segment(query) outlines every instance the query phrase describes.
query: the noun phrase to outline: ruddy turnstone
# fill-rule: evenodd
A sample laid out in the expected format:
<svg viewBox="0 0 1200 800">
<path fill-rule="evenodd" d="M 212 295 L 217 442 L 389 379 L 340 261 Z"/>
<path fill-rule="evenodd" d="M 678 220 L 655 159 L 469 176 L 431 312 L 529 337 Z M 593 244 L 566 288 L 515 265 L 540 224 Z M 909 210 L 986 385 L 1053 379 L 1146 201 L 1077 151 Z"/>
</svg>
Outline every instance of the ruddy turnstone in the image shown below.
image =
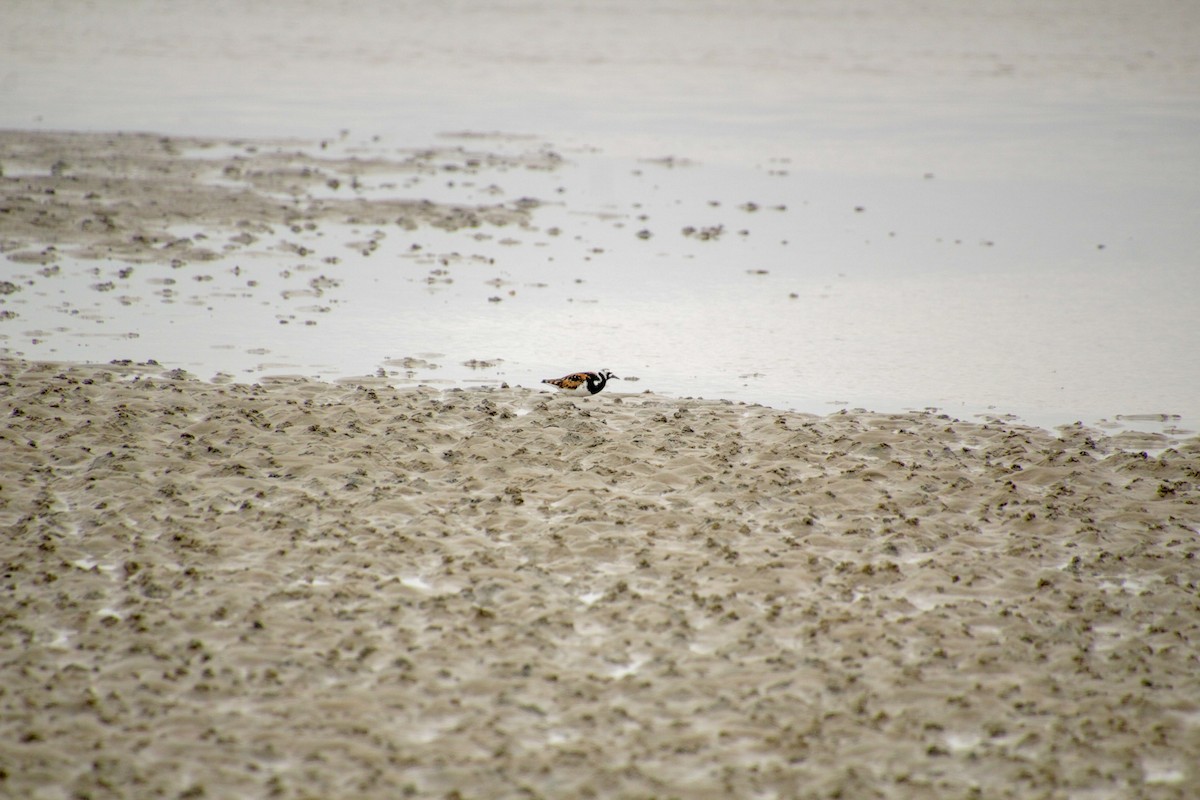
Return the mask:
<svg viewBox="0 0 1200 800">
<path fill-rule="evenodd" d="M 545 379 L 541 382 L 555 386 L 561 391 L 574 394 L 587 395 L 594 395 L 603 390 L 609 379 L 620 379 L 607 369 L 603 369 L 597 372 L 586 371 L 573 373 L 557 379 Z"/>
</svg>

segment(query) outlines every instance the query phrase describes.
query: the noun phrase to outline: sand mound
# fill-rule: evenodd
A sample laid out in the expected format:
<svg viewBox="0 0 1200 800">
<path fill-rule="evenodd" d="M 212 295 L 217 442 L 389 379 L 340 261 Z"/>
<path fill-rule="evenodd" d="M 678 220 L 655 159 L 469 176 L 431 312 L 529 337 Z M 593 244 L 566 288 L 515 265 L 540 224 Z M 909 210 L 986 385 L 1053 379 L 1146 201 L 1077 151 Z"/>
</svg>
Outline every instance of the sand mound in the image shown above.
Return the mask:
<svg viewBox="0 0 1200 800">
<path fill-rule="evenodd" d="M 1182 797 L 1200 781 L 1199 439 L 1153 455 L 1125 451 L 1096 431 L 969 424 L 934 416 L 854 412 L 815 417 L 726 403 L 612 394 L 577 400 L 520 389 L 431 391 L 293 380 L 219 387 L 150 366 L 83 367 L 2 362 L 0 555 L 4 568 L 0 709 L 0 794 L 15 797 L 191 796 L 372 797 L 809 796 Z"/>
</svg>

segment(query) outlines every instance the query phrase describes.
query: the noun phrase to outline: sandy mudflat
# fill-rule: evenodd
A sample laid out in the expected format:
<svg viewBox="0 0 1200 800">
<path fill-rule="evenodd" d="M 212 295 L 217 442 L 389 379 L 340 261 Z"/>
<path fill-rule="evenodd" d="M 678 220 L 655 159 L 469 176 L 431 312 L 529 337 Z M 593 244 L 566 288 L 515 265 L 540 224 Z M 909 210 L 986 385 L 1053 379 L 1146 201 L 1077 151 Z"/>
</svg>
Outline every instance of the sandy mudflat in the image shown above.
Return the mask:
<svg viewBox="0 0 1200 800">
<path fill-rule="evenodd" d="M 1153 456 L 1125 449 L 1141 443 L 1080 428 L 1049 432 L 931 416 L 845 412 L 819 418 L 742 405 L 610 392 L 584 401 L 517 389 L 439 391 L 283 379 L 260 385 L 213 385 L 153 366 L 73 366 L 3 361 L 0 400 L 0 563 L 0 795 L 7 797 L 913 797 L 1184 798 L 1200 783 L 1200 491 L 1200 439 L 1189 439 Z"/>
<path fill-rule="evenodd" d="M 448 171 L 468 174 L 483 168 L 551 169 L 558 162 L 553 153 L 538 153 L 519 158 L 467 151 L 459 147 L 412 149 L 395 158 L 320 157 L 301 151 L 309 142 L 227 140 L 118 133 L 0 131 L 0 150 L 4 157 L 0 193 L 5 225 L 0 237 L 0 253 L 17 263 L 52 264 L 64 253 L 87 259 L 118 258 L 127 263 L 210 261 L 255 245 L 276 226 L 296 232 L 330 222 L 399 226 L 408 230 L 423 224 L 449 231 L 488 223 L 502 225 L 526 220 L 533 200 L 470 206 L 354 196 L 359 181 L 371 175 L 418 175 Z M 207 233 L 198 240 L 175 232 L 184 224 L 231 233 L 225 241 L 210 241 Z M 281 249 L 295 253 L 300 247 L 285 242 Z"/>
</svg>

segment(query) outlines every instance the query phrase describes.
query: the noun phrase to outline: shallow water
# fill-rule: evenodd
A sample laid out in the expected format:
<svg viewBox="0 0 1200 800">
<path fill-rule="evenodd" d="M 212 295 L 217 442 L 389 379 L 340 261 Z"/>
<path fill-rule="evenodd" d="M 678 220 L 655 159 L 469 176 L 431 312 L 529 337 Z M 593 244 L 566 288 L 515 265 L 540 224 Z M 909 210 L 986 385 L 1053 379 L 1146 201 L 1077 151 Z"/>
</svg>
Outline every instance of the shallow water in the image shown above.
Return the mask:
<svg viewBox="0 0 1200 800">
<path fill-rule="evenodd" d="M 3 301 L 21 317 L 2 323 L 0 345 L 31 358 L 156 360 L 206 377 L 298 373 L 334 378 L 383 372 L 399 381 L 535 383 L 568 370 L 606 366 L 630 380 L 617 388 L 752 401 L 801 410 L 938 408 L 952 415 L 1011 414 L 1047 427 L 1079 420 L 1167 431 L 1200 425 L 1200 290 L 1195 233 L 1200 205 L 1200 105 L 1185 36 L 1199 15 L 1176 9 L 1163 18 L 1076 17 L 1064 6 L 1012 14 L 1000 3 L 972 15 L 870 4 L 641 6 L 637 15 L 615 6 L 366 4 L 349 16 L 282 1 L 214 13 L 208 3 L 150 5 L 138 23 L 73 3 L 17 4 L 5 43 L 3 127 L 148 130 L 171 134 L 321 138 L 348 152 L 379 155 L 442 141 L 446 131 L 529 133 L 533 138 L 471 137 L 479 149 L 551 147 L 566 159 L 557 171 L 512 171 L 457 181 L 381 179 L 362 194 L 472 203 L 529 196 L 542 201 L 529 228 L 459 232 L 324 228 L 297 236 L 315 255 L 305 260 L 277 252 L 170 269 L 141 266 L 122 279 L 123 263 L 62 260 L 52 281 L 25 264 L 5 267 L 37 284 Z M 683 234 L 720 227 L 715 239 Z M 375 241 L 367 257 L 349 243 Z M 1062 47 L 1082 35 L 1092 48 Z M 1070 20 L 1057 34 L 1045 20 Z"/>
</svg>

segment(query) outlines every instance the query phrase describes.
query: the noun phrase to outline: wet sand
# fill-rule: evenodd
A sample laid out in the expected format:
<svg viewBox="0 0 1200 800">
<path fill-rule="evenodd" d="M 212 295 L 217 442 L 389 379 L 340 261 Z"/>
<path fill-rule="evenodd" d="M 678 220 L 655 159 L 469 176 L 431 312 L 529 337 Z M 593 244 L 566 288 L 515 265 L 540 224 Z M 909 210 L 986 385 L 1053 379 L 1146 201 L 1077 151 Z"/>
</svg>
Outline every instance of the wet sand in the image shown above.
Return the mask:
<svg viewBox="0 0 1200 800">
<path fill-rule="evenodd" d="M 521 389 L 392 389 L 381 379 L 331 383 L 282 378 L 253 385 L 206 383 L 152 364 L 74 365 L 4 360 L 0 382 L 0 561 L 4 566 L 0 660 L 0 795 L 12 797 L 1152 797 L 1185 797 L 1200 781 L 1199 438 L 1172 443 L 1069 426 L 1056 434 L 1000 421 L 973 424 L 931 414 L 793 414 L 756 406 L 613 392 L 582 400 Z"/>
<path fill-rule="evenodd" d="M 472 173 L 484 168 L 551 169 L 558 161 L 553 153 L 539 152 L 510 156 L 452 146 L 408 150 L 389 158 L 321 154 L 329 143 L 176 137 L 139 133 L 0 131 L 0 150 L 3 154 L 0 188 L 4 217 L 0 254 L 19 264 L 54 264 L 63 255 L 90 260 L 119 259 L 126 263 L 182 264 L 209 261 L 241 252 L 275 251 L 296 256 L 308 255 L 293 237 L 327 222 L 368 226 L 431 227 L 447 231 L 524 222 L 537 202 L 528 198 L 473 206 L 361 196 L 358 182 L 382 174 L 394 177 Z M 203 231 L 197 237 L 180 234 L 182 226 Z"/>
<path fill-rule="evenodd" d="M 1188 325 L 1200 296 L 1182 276 L 1191 263 L 1110 248 L 1037 238 L 1052 227 L 1031 216 L 1014 237 L 967 248 L 967 230 L 1012 217 L 1003 204 L 986 211 L 950 188 L 954 181 L 914 176 L 884 190 L 840 177 L 806 200 L 809 178 L 783 169 L 725 171 L 673 157 L 618 160 L 530 136 L 459 131 L 421 148 L 343 136 L 308 141 L 0 130 L 0 264 L 0 355 L 34 360 L 106 363 L 113 359 L 157 360 L 207 378 L 253 380 L 283 372 L 327 379 L 378 372 L 412 384 L 536 384 L 537 376 L 606 365 L 664 395 L 734 399 L 809 412 L 844 406 L 945 411 L 963 417 L 1007 413 L 1047 428 L 1078 420 L 1103 428 L 1154 428 L 1167 435 L 1191 435 L 1200 416 L 1200 342 Z M 958 207 L 972 207 L 969 226 L 940 229 Z M 595 190 L 601 174 L 613 182 L 604 193 Z M 1065 267 L 1084 253 L 1086 269 Z M 1014 180 L 987 197 L 1020 188 Z"/>
</svg>

